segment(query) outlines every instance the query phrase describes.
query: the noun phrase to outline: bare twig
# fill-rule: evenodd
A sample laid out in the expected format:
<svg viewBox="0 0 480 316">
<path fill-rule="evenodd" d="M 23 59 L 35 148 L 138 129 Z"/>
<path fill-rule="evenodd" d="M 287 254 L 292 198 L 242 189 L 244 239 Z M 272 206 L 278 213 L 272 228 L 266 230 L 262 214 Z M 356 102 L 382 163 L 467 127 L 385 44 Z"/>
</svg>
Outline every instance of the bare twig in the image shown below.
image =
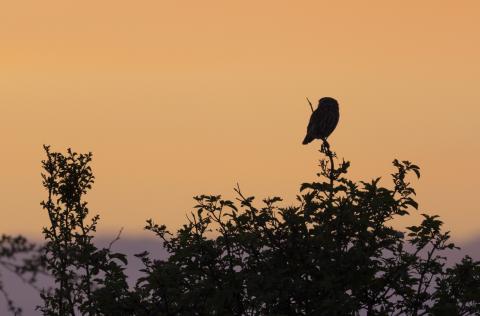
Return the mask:
<svg viewBox="0 0 480 316">
<path fill-rule="evenodd" d="M 10 263 L 0 262 L 0 263 L 6 270 L 15 275 L 25 284 L 29 286 L 38 292 L 41 292 L 42 289 L 35 285 L 34 282 L 37 280 L 35 279 L 29 279 L 25 278 L 22 274 L 16 271 L 7 265 L 8 263 L 10 266 Z M 46 273 L 43 275 L 47 275 Z M 0 285 L 1 287 L 1 283 Z"/>
<path fill-rule="evenodd" d="M 311 102 L 308 98 L 307 96 L 306 98 L 310 106 L 312 112 L 314 112 L 313 106 Z"/>
<path fill-rule="evenodd" d="M 109 244 L 108 250 L 111 250 L 111 248 L 115 242 L 117 242 L 119 240 L 124 228 L 122 227 L 119 231 L 117 235 Z"/>
</svg>

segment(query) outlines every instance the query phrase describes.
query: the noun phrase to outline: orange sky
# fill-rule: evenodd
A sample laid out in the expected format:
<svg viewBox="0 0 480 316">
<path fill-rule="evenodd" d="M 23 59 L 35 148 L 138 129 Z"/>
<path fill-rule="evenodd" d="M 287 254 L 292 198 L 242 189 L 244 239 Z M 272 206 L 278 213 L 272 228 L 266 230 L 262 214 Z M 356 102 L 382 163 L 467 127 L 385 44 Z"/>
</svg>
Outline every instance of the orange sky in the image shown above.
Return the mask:
<svg viewBox="0 0 480 316">
<path fill-rule="evenodd" d="M 159 222 L 176 227 L 183 222 L 196 194 L 213 193 L 233 197 L 232 189 L 237 181 L 246 193 L 261 197 L 279 195 L 292 202 L 301 182 L 314 179 L 318 157 L 317 145 L 301 146 L 310 111 L 304 97 L 336 96 L 342 106 L 340 123 L 330 140 L 338 155 L 352 161 L 351 175 L 356 179 L 368 179 L 379 176 L 389 177 L 393 158 L 413 160 L 422 167 L 422 179 L 416 183 L 421 207 L 427 212 L 440 214 L 456 240 L 469 238 L 479 233 L 480 212 L 476 196 L 479 176 L 480 92 L 480 3 L 476 1 L 295 1 L 48 1 L 18 0 L 0 3 L 0 179 L 1 213 L 0 232 L 38 235 L 47 218 L 38 204 L 46 196 L 41 186 L 40 161 L 43 157 L 42 144 L 51 144 L 56 151 L 71 147 L 78 151 L 93 151 L 96 183 L 88 198 L 92 211 L 101 215 L 100 232 L 111 234 L 123 226 L 127 235 L 141 234 L 145 219 L 152 217 Z"/>
</svg>

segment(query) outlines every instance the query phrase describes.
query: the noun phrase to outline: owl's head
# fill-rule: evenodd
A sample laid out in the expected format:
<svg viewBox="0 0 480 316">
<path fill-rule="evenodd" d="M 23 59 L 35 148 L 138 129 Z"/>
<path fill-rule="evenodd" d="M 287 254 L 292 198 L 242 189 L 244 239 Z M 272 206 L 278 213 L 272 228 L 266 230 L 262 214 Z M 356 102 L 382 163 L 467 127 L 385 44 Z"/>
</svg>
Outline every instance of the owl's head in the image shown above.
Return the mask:
<svg viewBox="0 0 480 316">
<path fill-rule="evenodd" d="M 324 97 L 319 100 L 319 106 L 338 106 L 338 102 L 334 98 L 328 97 Z"/>
</svg>

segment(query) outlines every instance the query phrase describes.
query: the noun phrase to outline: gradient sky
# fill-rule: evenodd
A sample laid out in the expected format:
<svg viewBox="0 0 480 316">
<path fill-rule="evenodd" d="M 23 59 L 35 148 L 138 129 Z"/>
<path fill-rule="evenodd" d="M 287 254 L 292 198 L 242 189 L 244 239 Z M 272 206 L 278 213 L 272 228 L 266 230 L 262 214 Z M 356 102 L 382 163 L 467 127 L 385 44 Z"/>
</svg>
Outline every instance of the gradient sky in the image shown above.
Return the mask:
<svg viewBox="0 0 480 316">
<path fill-rule="evenodd" d="M 96 183 L 87 198 L 92 212 L 101 214 L 99 232 L 111 235 L 122 226 L 129 235 L 141 235 L 145 219 L 153 218 L 174 228 L 185 221 L 185 214 L 193 204 L 192 196 L 204 193 L 221 194 L 232 199 L 234 183 L 239 182 L 245 193 L 262 197 L 277 195 L 284 197 L 287 204 L 293 201 L 301 183 L 314 179 L 317 168 L 319 143 L 301 146 L 310 112 L 304 96 L 317 100 L 323 96 L 333 96 L 340 101 L 341 120 L 330 141 L 338 155 L 352 161 L 351 177 L 366 180 L 379 176 L 387 180 L 392 170 L 391 161 L 395 158 L 412 160 L 422 167 L 422 178 L 415 182 L 421 209 L 441 216 L 457 241 L 471 238 L 479 233 L 480 207 L 478 202 L 480 141 L 480 2 L 476 1 L 219 1 L 49 1 L 17 0 L 0 3 L 0 198 L 0 232 L 38 236 L 47 218 L 38 204 L 46 197 L 41 185 L 42 144 L 51 144 L 54 150 L 64 151 L 68 146 L 79 152 L 93 151 Z"/>
</svg>

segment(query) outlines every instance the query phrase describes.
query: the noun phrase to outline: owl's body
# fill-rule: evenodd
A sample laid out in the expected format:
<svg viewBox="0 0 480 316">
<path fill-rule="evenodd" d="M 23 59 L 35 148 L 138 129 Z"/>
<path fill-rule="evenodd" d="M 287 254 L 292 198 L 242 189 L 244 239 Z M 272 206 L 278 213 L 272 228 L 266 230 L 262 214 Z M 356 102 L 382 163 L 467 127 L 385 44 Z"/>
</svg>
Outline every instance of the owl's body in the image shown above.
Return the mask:
<svg viewBox="0 0 480 316">
<path fill-rule="evenodd" d="M 339 107 L 338 102 L 334 99 L 329 97 L 325 97 L 319 100 L 318 108 L 312 113 L 307 129 L 307 133 L 304 140 L 303 139 L 303 144 L 307 144 L 311 142 L 315 139 L 321 139 L 325 141 L 329 135 L 333 132 L 338 123 L 339 119 Z"/>
</svg>

